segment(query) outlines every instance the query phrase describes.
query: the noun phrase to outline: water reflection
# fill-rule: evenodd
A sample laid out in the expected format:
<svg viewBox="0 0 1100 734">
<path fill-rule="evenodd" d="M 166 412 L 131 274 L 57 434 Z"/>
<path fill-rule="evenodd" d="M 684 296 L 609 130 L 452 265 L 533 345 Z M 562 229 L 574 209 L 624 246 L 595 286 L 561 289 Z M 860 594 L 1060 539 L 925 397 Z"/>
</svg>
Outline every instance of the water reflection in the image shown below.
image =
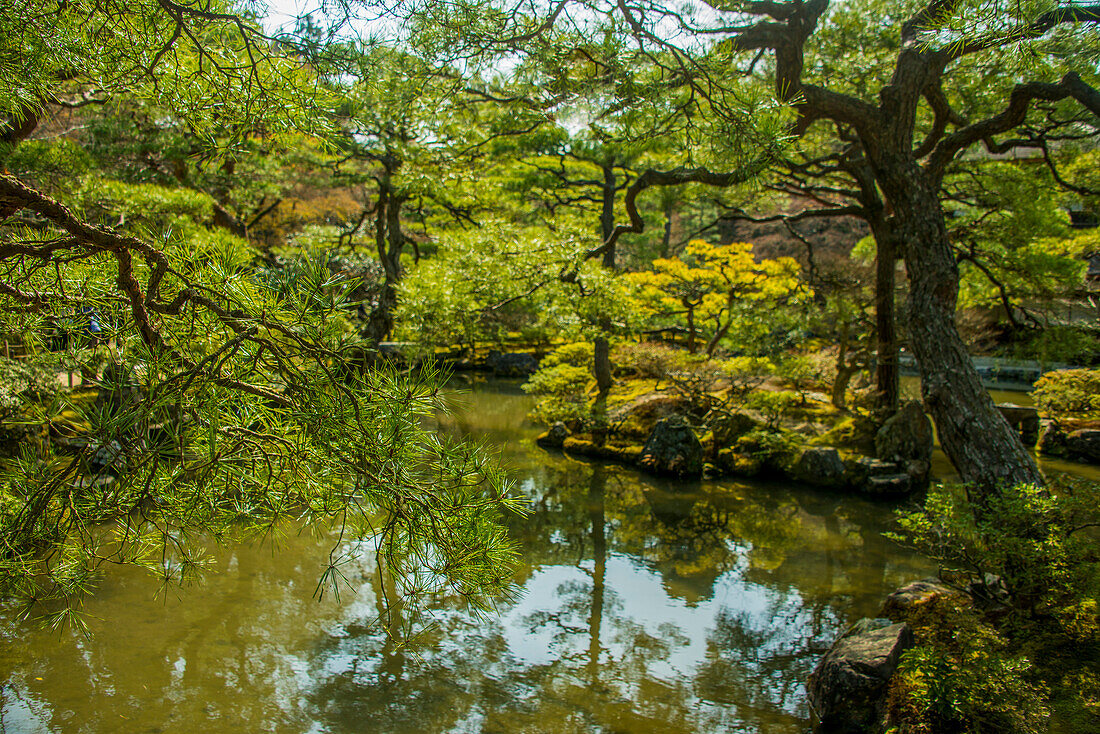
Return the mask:
<svg viewBox="0 0 1100 734">
<path fill-rule="evenodd" d="M 875 612 L 885 592 L 930 570 L 923 563 L 881 539 L 891 508 L 790 486 L 714 483 L 678 484 L 645 478 L 621 467 L 580 462 L 533 447 L 534 427 L 524 425 L 527 397 L 493 387 L 477 392 L 439 425 L 451 433 L 481 436 L 498 447 L 531 502 L 531 515 L 513 522 L 512 531 L 525 550 L 518 578 L 525 595 L 492 618 L 476 620 L 441 599 L 436 625 L 415 648 L 403 648 L 371 626 L 382 590 L 369 558 L 350 573 L 357 593 L 318 602 L 310 598 L 329 546 L 324 539 L 290 536 L 277 553 L 266 547 L 236 548 L 216 554 L 218 572 L 201 587 L 158 602 L 151 598 L 156 587 L 136 573 L 113 575 L 90 603 L 93 637 L 50 633 L 7 622 L 0 667 L 3 684 L 3 731 L 87 731 L 488 732 L 693 731 L 800 732 L 806 729 L 804 681 L 819 654 L 846 621 Z"/>
</svg>

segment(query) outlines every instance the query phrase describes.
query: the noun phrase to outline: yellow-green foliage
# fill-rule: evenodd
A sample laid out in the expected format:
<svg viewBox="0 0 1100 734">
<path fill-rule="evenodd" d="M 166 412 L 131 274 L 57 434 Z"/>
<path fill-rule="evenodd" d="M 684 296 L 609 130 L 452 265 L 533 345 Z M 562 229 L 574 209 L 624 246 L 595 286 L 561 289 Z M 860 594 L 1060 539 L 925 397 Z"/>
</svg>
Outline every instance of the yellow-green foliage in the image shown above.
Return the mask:
<svg viewBox="0 0 1100 734">
<path fill-rule="evenodd" d="M 797 392 L 782 390 L 783 391 L 759 390 L 750 395 L 746 403 L 746 407 L 759 411 L 765 418 L 770 428 L 776 428 L 785 413 L 798 404 L 802 402 L 802 398 Z"/>
<path fill-rule="evenodd" d="M 213 211 L 213 200 L 207 195 L 190 189 L 180 188 L 169 188 L 153 184 L 132 184 L 93 176 L 84 181 L 80 192 L 82 204 L 89 214 L 101 212 L 106 216 L 122 218 L 123 222 L 137 222 L 164 227 L 178 223 L 181 219 L 201 223 L 210 221 Z"/>
<path fill-rule="evenodd" d="M 825 433 L 811 439 L 811 444 L 858 449 L 872 452 L 876 426 L 873 421 L 857 415 L 844 417 Z"/>
<path fill-rule="evenodd" d="M 532 415 L 535 419 L 545 423 L 563 421 L 576 425 L 587 420 L 592 415 L 586 394 L 586 389 L 592 375 L 592 344 L 584 342 L 566 344 L 557 348 L 543 359 L 538 369 L 522 387 L 528 393 L 538 397 Z"/>
<path fill-rule="evenodd" d="M 709 340 L 727 332 L 738 318 L 759 320 L 762 309 L 801 298 L 799 267 L 794 259 L 787 257 L 757 261 L 752 254 L 752 243 L 735 243 L 724 245 L 712 245 L 702 240 L 692 240 L 681 257 L 654 259 L 651 270 L 629 275 L 640 289 L 640 308 L 655 316 L 680 315 L 687 319 L 692 339 L 697 331 Z"/>
<path fill-rule="evenodd" d="M 81 176 L 87 172 L 92 163 L 91 158 L 86 151 L 73 141 L 63 138 L 49 140 L 26 140 L 14 149 L 6 164 L 13 173 L 21 173 L 25 171 L 37 177 L 63 175 L 69 179 Z"/>
<path fill-rule="evenodd" d="M 1074 369 L 1049 372 L 1043 375 L 1036 383 L 1032 394 L 1037 405 L 1043 410 L 1054 415 L 1082 418 L 1100 416 L 1100 370 Z"/>
<path fill-rule="evenodd" d="M 992 627 L 984 623 L 973 608 L 941 596 L 925 604 L 908 620 L 918 640 L 918 646 L 906 652 L 891 683 L 889 710 L 892 723 L 891 734 L 938 734 L 942 732 L 983 732 L 1009 734 L 1037 734 L 1046 731 L 1051 709 L 1045 703 L 1048 692 L 1044 686 L 1029 679 L 1032 665 L 1025 656 L 1013 651 L 1008 641 Z"/>
</svg>

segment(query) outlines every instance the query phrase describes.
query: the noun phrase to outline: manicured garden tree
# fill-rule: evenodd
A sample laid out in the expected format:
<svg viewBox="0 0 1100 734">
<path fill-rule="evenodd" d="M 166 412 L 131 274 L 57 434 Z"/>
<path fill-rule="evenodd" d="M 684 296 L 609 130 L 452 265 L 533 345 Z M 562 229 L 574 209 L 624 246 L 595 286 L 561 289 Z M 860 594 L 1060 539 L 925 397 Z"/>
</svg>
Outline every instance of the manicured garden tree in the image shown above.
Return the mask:
<svg viewBox="0 0 1100 734">
<path fill-rule="evenodd" d="M 757 345 L 744 342 L 759 342 L 761 328 L 770 332 L 770 316 L 775 318 L 777 310 L 798 304 L 807 294 L 800 281 L 798 263 L 789 257 L 759 260 L 754 257 L 751 243 L 737 243 L 715 246 L 701 240 L 691 241 L 681 256 L 654 260 L 652 270 L 629 274 L 639 287 L 643 307 L 658 317 L 678 316 L 684 319 L 688 335 L 687 349 L 691 353 L 698 351 L 698 338 L 703 338 L 705 355 L 712 357 L 719 345 L 732 332 L 742 337 L 734 348 L 754 350 Z"/>
</svg>

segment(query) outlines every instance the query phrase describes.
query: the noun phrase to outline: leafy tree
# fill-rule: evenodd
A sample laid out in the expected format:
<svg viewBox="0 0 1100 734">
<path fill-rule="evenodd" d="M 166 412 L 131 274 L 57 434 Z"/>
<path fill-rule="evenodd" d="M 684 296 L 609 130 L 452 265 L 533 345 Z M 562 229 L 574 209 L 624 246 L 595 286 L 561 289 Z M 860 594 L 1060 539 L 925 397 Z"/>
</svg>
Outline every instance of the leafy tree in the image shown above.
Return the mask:
<svg viewBox="0 0 1100 734">
<path fill-rule="evenodd" d="M 733 331 L 739 335 L 738 346 L 743 347 L 753 336 L 753 327 L 768 323 L 763 314 L 774 314 L 778 307 L 796 303 L 803 297 L 799 279 L 799 265 L 791 258 L 755 260 L 749 242 L 715 246 L 699 239 L 688 244 L 683 257 L 654 260 L 652 271 L 636 273 L 629 276 L 642 287 L 642 297 L 650 300 L 649 309 L 660 316 L 683 315 L 688 333 L 688 351 L 694 354 L 697 348 L 696 339 L 700 332 L 707 335 L 704 353 L 711 357 L 721 341 Z"/>
<path fill-rule="evenodd" d="M 109 363 L 91 403 L 68 393 L 23 404 L 19 421 L 41 430 L 0 468 L 0 590 L 36 608 L 47 601 L 56 621 L 64 621 L 105 562 L 137 564 L 168 582 L 188 581 L 202 565 L 201 539 L 277 534 L 288 521 L 340 526 L 343 540 L 376 552 L 399 590 L 413 596 L 449 587 L 476 605 L 509 588 L 512 551 L 500 523 L 502 511 L 518 508 L 502 475 L 479 449 L 443 441 L 425 427 L 424 417 L 441 408 L 434 371 L 413 375 L 359 369 L 365 346 L 345 317 L 358 284 L 319 259 L 302 259 L 264 274 L 253 267 L 253 252 L 241 238 L 210 225 L 211 198 L 192 190 L 88 178 L 82 187 L 52 196 L 7 173 L 0 175 L 0 310 L 4 335 L 19 337 L 30 361 L 47 367 L 58 360 L 44 349 L 50 324 L 96 322 Z M 125 95 L 179 110 L 179 119 L 213 145 L 319 125 L 326 116 L 310 101 L 315 84 L 306 63 L 269 38 L 233 5 L 108 4 L 23 4 L 0 20 L 0 59 L 12 73 L 3 75 L 4 155 L 9 156 L 67 93 Z M 343 559 L 334 547 L 323 581 L 338 588 Z M 228 141 L 214 132 L 237 130 Z"/>
<path fill-rule="evenodd" d="M 995 153 L 1026 144 L 1031 129 L 1095 128 L 1100 98 L 1090 81 L 1095 71 L 1096 37 L 1088 28 L 1100 18 L 1095 6 L 935 1 L 920 7 L 910 3 L 831 6 L 828 2 L 699 3 L 686 10 L 648 3 L 608 3 L 580 0 L 550 4 L 542 13 L 523 3 L 487 2 L 421 9 L 413 33 L 435 26 L 434 41 L 445 39 L 451 57 L 486 51 L 496 54 L 522 52 L 538 58 L 584 46 L 577 25 L 583 17 L 585 32 L 630 39 L 618 63 L 644 65 L 653 72 L 646 87 L 668 93 L 670 114 L 689 127 L 698 111 L 732 141 L 759 143 L 759 137 L 736 135 L 739 111 L 761 109 L 753 81 L 768 78 L 776 101 L 788 104 L 795 119 L 779 116 L 791 136 L 827 141 L 829 150 L 791 157 L 792 186 L 812 194 L 825 179 L 838 174 L 850 185 L 842 186 L 870 217 L 883 273 L 891 275 L 897 255 L 905 259 L 910 288 L 906 309 L 910 344 L 920 366 L 924 399 L 935 420 L 942 445 L 964 478 L 991 489 L 1003 483 L 1042 482 L 1036 463 L 995 408 L 981 384 L 954 323 L 959 277 L 941 202 L 942 182 L 961 153 L 984 142 Z M 737 176 L 718 176 L 713 169 L 642 172 L 623 197 L 630 224 L 620 226 L 625 233 L 645 228 L 634 204 L 639 193 L 653 186 L 693 181 L 728 185 L 761 171 L 760 151 L 739 158 L 732 143 L 728 157 L 731 162 L 751 161 Z M 851 32 L 869 15 L 877 20 L 870 37 L 852 44 Z M 586 62 L 574 61 L 563 81 L 573 79 Z M 857 58 L 817 50 L 860 49 Z"/>
</svg>

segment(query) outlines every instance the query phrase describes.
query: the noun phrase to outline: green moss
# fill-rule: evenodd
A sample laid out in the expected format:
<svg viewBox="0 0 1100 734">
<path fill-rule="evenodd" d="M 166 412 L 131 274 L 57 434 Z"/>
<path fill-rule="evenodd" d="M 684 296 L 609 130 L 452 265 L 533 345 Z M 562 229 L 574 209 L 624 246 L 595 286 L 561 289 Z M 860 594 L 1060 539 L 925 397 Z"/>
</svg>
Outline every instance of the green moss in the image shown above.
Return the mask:
<svg viewBox="0 0 1100 734">
<path fill-rule="evenodd" d="M 859 416 L 850 416 L 839 421 L 828 431 L 811 439 L 810 444 L 847 448 L 869 454 L 873 452 L 875 434 L 877 427 L 870 419 Z"/>
<path fill-rule="evenodd" d="M 579 438 L 575 436 L 571 436 L 565 439 L 562 447 L 565 452 L 596 458 L 632 464 L 637 462 L 641 455 L 643 446 L 635 444 L 609 443 L 599 444 L 589 438 Z"/>
<path fill-rule="evenodd" d="M 726 472 L 735 476 L 746 477 L 756 477 L 764 471 L 764 462 L 757 457 L 737 452 L 729 448 L 718 451 L 717 462 L 718 466 Z"/>
</svg>

